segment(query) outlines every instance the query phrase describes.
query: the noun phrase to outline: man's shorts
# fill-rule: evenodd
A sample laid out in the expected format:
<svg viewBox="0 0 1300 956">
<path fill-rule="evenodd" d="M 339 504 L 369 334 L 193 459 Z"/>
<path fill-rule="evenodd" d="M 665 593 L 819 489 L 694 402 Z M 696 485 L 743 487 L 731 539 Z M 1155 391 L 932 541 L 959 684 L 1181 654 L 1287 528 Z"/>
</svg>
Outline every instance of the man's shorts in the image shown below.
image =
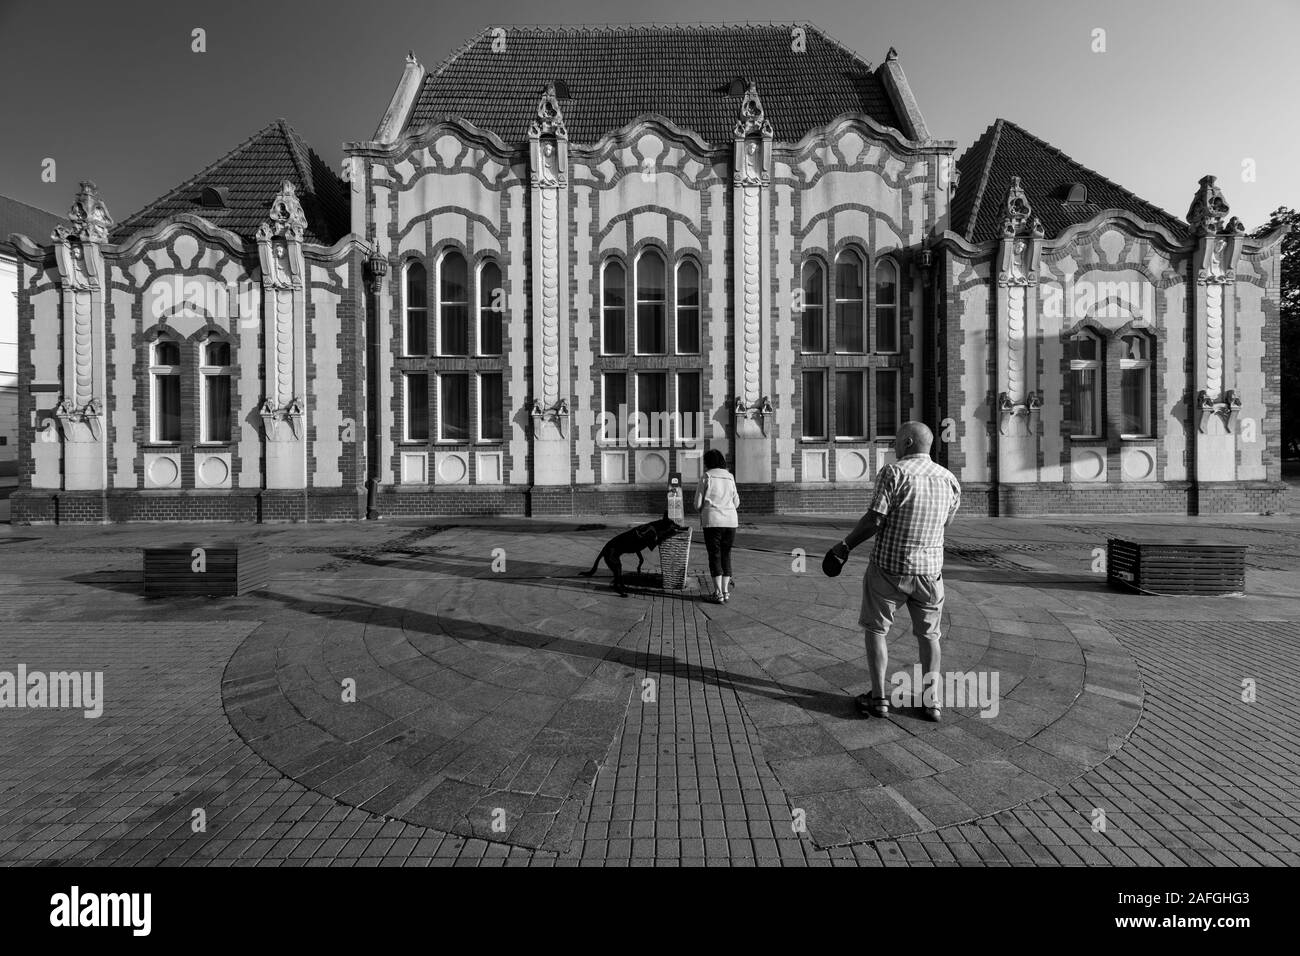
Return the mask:
<svg viewBox="0 0 1300 956">
<path fill-rule="evenodd" d="M 935 639 L 940 638 L 940 625 L 945 594 L 942 575 L 912 575 L 896 576 L 885 573 L 872 560 L 863 576 L 863 594 L 859 623 L 867 632 L 888 633 L 899 605 L 906 604 L 912 620 L 913 632 L 918 638 Z"/>
</svg>

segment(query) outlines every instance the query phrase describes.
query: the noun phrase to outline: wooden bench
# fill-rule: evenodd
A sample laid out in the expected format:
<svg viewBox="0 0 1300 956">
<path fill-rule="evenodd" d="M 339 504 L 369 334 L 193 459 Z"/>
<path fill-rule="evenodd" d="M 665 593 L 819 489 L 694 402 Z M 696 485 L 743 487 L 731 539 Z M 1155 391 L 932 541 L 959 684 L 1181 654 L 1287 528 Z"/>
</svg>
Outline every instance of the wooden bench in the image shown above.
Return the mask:
<svg viewBox="0 0 1300 956">
<path fill-rule="evenodd" d="M 265 586 L 269 578 L 269 552 L 264 545 L 253 543 L 194 543 L 162 548 L 144 549 L 143 565 L 144 593 L 146 597 L 195 596 L 238 596 Z"/>
<path fill-rule="evenodd" d="M 1143 593 L 1165 595 L 1220 595 L 1245 593 L 1245 546 L 1206 542 L 1200 539 L 1143 537 L 1139 538 L 1113 538 L 1108 541 L 1107 568 L 1108 583 Z"/>
</svg>

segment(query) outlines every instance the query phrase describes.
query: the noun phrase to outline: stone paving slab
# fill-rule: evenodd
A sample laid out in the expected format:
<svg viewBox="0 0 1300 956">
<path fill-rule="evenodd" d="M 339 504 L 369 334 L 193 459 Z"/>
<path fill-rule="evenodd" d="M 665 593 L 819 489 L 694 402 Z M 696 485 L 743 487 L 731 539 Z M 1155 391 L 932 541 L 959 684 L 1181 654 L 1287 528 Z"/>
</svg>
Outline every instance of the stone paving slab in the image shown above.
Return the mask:
<svg viewBox="0 0 1300 956">
<path fill-rule="evenodd" d="M 951 634 L 989 622 L 980 657 L 946 659 L 1000 668 L 1006 700 L 1041 709 L 1062 703 L 1082 671 L 1081 689 L 1059 719 L 1026 741 L 974 716 L 911 733 L 901 717 L 883 721 L 836 716 L 837 700 L 862 664 L 851 588 L 781 589 L 794 539 L 817 554 L 852 518 L 764 520 L 760 535 L 769 552 L 740 550 L 738 596 L 724 608 L 645 591 L 622 602 L 596 582 L 570 576 L 613 530 L 578 531 L 579 523 L 476 522 L 218 529 L 222 537 L 267 537 L 277 562 L 269 591 L 237 599 L 148 602 L 138 596 L 138 547 L 204 528 L 15 529 L 0 540 L 0 652 L 34 660 L 52 644 L 76 661 L 99 660 L 129 686 L 134 709 L 113 733 L 70 713 L 0 711 L 0 863 L 93 862 L 127 865 L 992 865 L 1293 865 L 1300 861 L 1296 601 L 1300 533 L 1287 521 L 1235 517 L 1195 525 L 1252 546 L 1245 599 L 1148 599 L 1109 592 L 1090 571 L 1091 548 L 1109 532 L 1143 526 L 1139 519 L 958 521 L 951 540 L 966 555 L 1020 547 L 1055 570 L 1019 567 L 1014 578 L 979 559 L 949 559 Z M 491 743 L 557 714 L 556 700 L 618 700 L 625 710 L 595 768 L 586 800 L 561 801 L 560 788 L 589 771 L 529 752 L 521 761 Z M 506 786 L 492 808 L 451 787 L 428 804 L 502 810 L 520 844 L 412 823 L 407 816 L 451 778 L 427 773 L 411 788 L 411 768 L 440 759 L 469 787 Z M 812 793 L 820 801 L 797 807 L 773 768 L 783 760 L 849 754 L 879 785 Z M 269 765 L 235 735 L 220 706 L 262 707 L 261 735 L 284 742 Z M 788 706 L 791 697 L 812 701 L 803 720 L 757 728 L 749 710 Z M 366 688 L 348 719 L 335 719 L 337 680 L 348 671 Z M 509 574 L 493 578 L 483 535 L 509 541 Z M 820 849 L 814 827 L 837 827 L 870 840 Z M 456 711 L 484 725 L 466 740 L 441 734 Z M 910 666 L 915 653 L 900 629 L 890 670 Z M 1241 679 L 1258 674 L 1261 708 L 1241 702 Z M 336 776 L 352 805 L 315 790 Z M 501 593 L 484 623 L 475 591 Z M 207 808 L 208 831 L 193 832 L 191 811 Z M 505 627 L 529 637 L 493 644 L 491 634 Z M 1045 782 L 1048 791 L 1032 798 L 1017 777 Z M 626 612 L 621 639 L 602 633 Z M 644 680 L 655 681 L 654 702 L 640 699 Z M 1106 810 L 1106 830 L 1092 829 L 1095 809 Z M 533 690 L 529 675 L 564 691 Z M 490 719 L 510 699 L 519 712 Z M 425 621 L 458 621 L 450 632 Z M 791 826 L 800 809 L 808 828 Z"/>
</svg>

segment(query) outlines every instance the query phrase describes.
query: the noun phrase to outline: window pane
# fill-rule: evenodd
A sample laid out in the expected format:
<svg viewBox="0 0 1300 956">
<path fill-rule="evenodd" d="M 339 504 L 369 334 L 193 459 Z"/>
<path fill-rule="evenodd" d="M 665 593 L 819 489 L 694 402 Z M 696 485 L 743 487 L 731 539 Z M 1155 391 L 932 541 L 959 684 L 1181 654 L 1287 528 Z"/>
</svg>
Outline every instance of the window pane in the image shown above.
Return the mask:
<svg viewBox="0 0 1300 956">
<path fill-rule="evenodd" d="M 644 301 L 663 301 L 665 297 L 665 282 L 666 272 L 663 258 L 656 251 L 648 251 L 639 258 L 637 265 L 637 299 Z"/>
<path fill-rule="evenodd" d="M 405 354 L 424 355 L 428 353 L 427 298 L 427 277 L 425 267 L 417 261 L 407 266 L 407 287 L 406 292 L 407 302 Z"/>
<path fill-rule="evenodd" d="M 665 264 L 658 252 L 648 251 L 640 257 L 637 264 L 637 301 L 636 310 L 637 332 L 637 350 L 642 353 L 661 353 L 666 352 Z"/>
<path fill-rule="evenodd" d="M 503 343 L 504 302 L 500 267 L 494 262 L 486 262 L 480 272 L 480 354 L 491 355 L 501 354 Z"/>
<path fill-rule="evenodd" d="M 627 418 L 627 375 L 620 372 L 603 374 L 602 439 L 614 440 L 620 437 Z"/>
<path fill-rule="evenodd" d="M 1097 370 L 1092 368 L 1071 370 L 1069 376 L 1070 420 L 1066 423 L 1070 433 L 1084 436 L 1097 435 Z"/>
<path fill-rule="evenodd" d="M 862 265 L 855 254 L 845 253 L 837 259 L 836 276 L 836 320 L 837 350 L 844 352 L 865 352 L 864 318 L 862 298 Z"/>
<path fill-rule="evenodd" d="M 406 437 L 411 440 L 427 440 L 429 436 L 429 409 L 428 378 L 427 374 L 408 374 L 406 378 L 406 416 L 407 422 Z"/>
<path fill-rule="evenodd" d="M 1092 335 L 1081 333 L 1076 336 L 1070 337 L 1066 343 L 1066 359 L 1072 361 L 1098 361 L 1097 340 Z"/>
<path fill-rule="evenodd" d="M 611 259 L 604 266 L 602 287 L 603 301 L 603 353 L 608 354 L 621 354 L 626 351 L 625 332 L 625 313 L 626 283 L 625 270 L 620 262 Z"/>
<path fill-rule="evenodd" d="M 882 261 L 877 265 L 876 274 L 876 296 L 878 305 L 893 305 L 897 304 L 896 270 L 892 262 Z"/>
<path fill-rule="evenodd" d="M 896 269 L 893 263 L 888 261 L 881 261 L 876 267 L 876 297 L 877 301 L 876 324 L 876 350 L 883 352 L 893 352 L 898 350 L 897 294 L 898 296 Z"/>
<path fill-rule="evenodd" d="M 824 375 L 823 371 L 804 371 L 802 375 L 802 437 L 807 438 L 826 438 L 826 432 Z"/>
<path fill-rule="evenodd" d="M 179 375 L 171 374 L 155 375 L 155 402 L 156 440 L 164 442 L 179 442 L 181 438 L 181 383 Z"/>
<path fill-rule="evenodd" d="M 837 304 L 837 351 L 848 352 L 864 352 L 863 323 L 862 321 L 863 309 L 861 301 L 855 303 L 841 302 Z"/>
<path fill-rule="evenodd" d="M 469 345 L 468 271 L 464 257 L 453 251 L 444 257 L 441 264 L 440 326 L 440 355 L 468 355 Z"/>
<path fill-rule="evenodd" d="M 227 375 L 205 375 L 204 382 L 206 391 L 205 404 L 204 440 L 212 442 L 229 442 L 231 438 L 231 378 Z"/>
<path fill-rule="evenodd" d="M 859 371 L 836 372 L 836 436 L 843 438 L 861 438 L 866 436 L 863 379 L 863 372 Z"/>
<path fill-rule="evenodd" d="M 480 407 L 481 421 L 480 440 L 501 440 L 503 436 L 503 375 L 495 373 L 480 374 Z"/>
<path fill-rule="evenodd" d="M 1126 434 L 1147 434 L 1149 430 L 1149 408 L 1147 382 L 1149 370 L 1146 366 L 1138 368 L 1121 369 L 1121 433 Z"/>
<path fill-rule="evenodd" d="M 637 373 L 637 386 L 638 440 L 667 440 L 670 435 L 668 412 L 667 376 L 665 372 Z"/>
<path fill-rule="evenodd" d="M 444 440 L 469 441 L 469 378 L 467 374 L 445 374 L 440 376 L 440 438 Z"/>
<path fill-rule="evenodd" d="M 677 348 L 680 353 L 695 353 L 700 351 L 699 272 L 697 267 L 692 261 L 685 261 L 678 267 L 677 280 Z"/>
<path fill-rule="evenodd" d="M 823 270 L 820 263 L 814 260 L 805 263 L 803 268 L 802 283 L 803 312 L 802 321 L 802 351 L 807 352 L 825 352 L 825 328 L 824 324 L 825 310 L 824 279 Z"/>
<path fill-rule="evenodd" d="M 876 371 L 876 395 L 875 402 L 877 419 L 876 426 L 876 436 L 892 437 L 896 435 L 899 422 L 898 372 L 894 370 L 881 369 Z"/>
<path fill-rule="evenodd" d="M 1149 358 L 1147 345 L 1148 341 L 1145 335 L 1127 335 L 1122 338 L 1123 347 L 1122 357 L 1127 360 L 1138 361 L 1144 361 Z"/>
<path fill-rule="evenodd" d="M 677 391 L 679 424 L 679 436 L 685 441 L 694 441 L 702 436 L 701 372 L 695 371 L 677 373 Z"/>
<path fill-rule="evenodd" d="M 208 343 L 205 347 L 205 353 L 204 364 L 211 366 L 230 366 L 230 347 L 228 343 L 218 342 L 216 343 Z"/>
<path fill-rule="evenodd" d="M 180 353 L 179 344 L 172 342 L 159 342 L 155 348 L 155 364 L 166 366 L 178 366 L 180 363 Z"/>
</svg>

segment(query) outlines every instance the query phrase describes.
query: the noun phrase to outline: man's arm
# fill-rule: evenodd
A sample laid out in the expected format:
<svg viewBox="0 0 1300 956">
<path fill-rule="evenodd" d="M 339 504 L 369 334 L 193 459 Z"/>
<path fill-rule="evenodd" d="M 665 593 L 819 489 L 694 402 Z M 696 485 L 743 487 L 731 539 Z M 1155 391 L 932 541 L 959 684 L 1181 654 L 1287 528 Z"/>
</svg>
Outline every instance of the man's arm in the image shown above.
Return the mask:
<svg viewBox="0 0 1300 956">
<path fill-rule="evenodd" d="M 886 516 L 876 511 L 868 511 L 862 517 L 854 528 L 834 549 L 839 557 L 846 559 L 853 548 L 875 536 L 885 526 Z"/>
</svg>

